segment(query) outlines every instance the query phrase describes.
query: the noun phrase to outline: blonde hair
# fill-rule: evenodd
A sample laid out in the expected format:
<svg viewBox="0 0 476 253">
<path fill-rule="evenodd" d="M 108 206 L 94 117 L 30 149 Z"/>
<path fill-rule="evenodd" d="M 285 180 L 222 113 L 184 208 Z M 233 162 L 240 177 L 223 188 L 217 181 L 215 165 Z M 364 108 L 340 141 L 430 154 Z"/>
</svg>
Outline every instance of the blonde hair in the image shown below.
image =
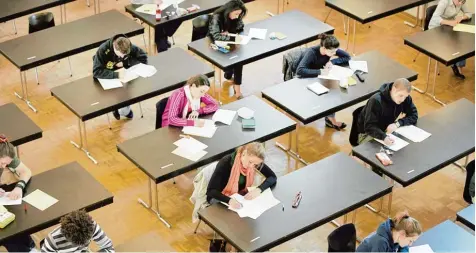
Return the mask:
<svg viewBox="0 0 476 253">
<path fill-rule="evenodd" d="M 263 160 L 265 159 L 265 148 L 263 144 L 258 142 L 252 142 L 238 148 L 237 151 L 239 153 L 243 153 L 241 152 L 246 151 L 248 155 L 256 156 L 257 157 Z"/>
<path fill-rule="evenodd" d="M 129 39 L 124 37 L 120 37 L 116 39 L 115 39 L 113 43 L 114 48 L 123 54 L 129 54 L 131 50 L 131 43 Z"/>
<path fill-rule="evenodd" d="M 407 211 L 406 211 L 398 213 L 392 220 L 391 225 L 392 230 L 399 231 L 405 231 L 405 235 L 407 236 L 411 236 L 420 235 L 422 232 L 422 228 L 420 224 L 417 220 L 412 217 L 410 217 Z"/>
<path fill-rule="evenodd" d="M 410 93 L 412 89 L 412 85 L 409 80 L 408 80 L 405 78 L 400 78 L 396 80 L 395 79 L 394 84 L 395 88 L 399 90 L 403 89 Z"/>
</svg>

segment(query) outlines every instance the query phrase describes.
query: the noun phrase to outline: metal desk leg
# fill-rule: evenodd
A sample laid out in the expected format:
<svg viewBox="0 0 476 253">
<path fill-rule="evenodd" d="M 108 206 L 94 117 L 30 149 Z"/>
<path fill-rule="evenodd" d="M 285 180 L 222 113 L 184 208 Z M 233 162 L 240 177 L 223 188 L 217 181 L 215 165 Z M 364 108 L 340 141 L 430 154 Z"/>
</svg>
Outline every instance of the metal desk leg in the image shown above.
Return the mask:
<svg viewBox="0 0 476 253">
<path fill-rule="evenodd" d="M 112 128 L 109 115 L 108 113 L 106 114 L 107 118 L 110 131 L 111 129 L 112 131 Z"/>
<path fill-rule="evenodd" d="M 144 206 L 145 208 L 150 209 L 152 204 L 152 193 L 151 184 L 151 180 L 149 180 L 147 181 L 148 185 L 148 192 L 149 204 L 148 204 L 144 201 L 142 199 L 138 198 L 138 202 Z"/>
<path fill-rule="evenodd" d="M 214 90 L 215 88 L 215 96 L 216 96 L 219 103 L 222 104 L 223 104 L 221 100 L 222 82 L 222 71 L 219 67 L 215 66 L 215 73 L 214 78 L 215 82 L 214 86 L 215 84 Z M 217 90 L 217 85 L 218 83 L 219 90 Z"/>
<path fill-rule="evenodd" d="M 201 219 L 199 219 L 199 221 L 194 231 L 194 233 L 195 235 L 201 222 Z"/>
<path fill-rule="evenodd" d="M 139 101 L 139 106 L 141 114 L 141 118 L 144 118 L 143 111 L 142 107 L 140 102 Z"/>
<path fill-rule="evenodd" d="M 14 147 L 16 148 L 16 154 L 17 158 L 20 158 L 20 155 L 19 146 Z"/>
<path fill-rule="evenodd" d="M 71 140 L 70 143 L 85 153 L 88 158 L 95 164 L 97 165 L 98 164 L 97 160 L 93 157 L 92 156 L 88 150 L 87 138 L 87 134 L 86 129 L 85 122 L 82 122 L 80 118 L 78 118 L 78 128 L 80 135 L 80 145 Z M 84 142 L 83 139 L 83 130 L 84 132 Z"/>
<path fill-rule="evenodd" d="M 392 205 L 393 190 L 392 190 L 389 195 L 388 206 L 388 217 L 391 217 Z M 395 184 L 394 183 L 394 180 L 390 180 L 391 185 Z"/>
<path fill-rule="evenodd" d="M 404 21 L 404 25 L 405 23 L 406 25 L 411 27 L 414 28 L 417 26 L 418 26 L 419 22 L 419 16 L 420 10 L 420 6 L 417 6 L 417 12 L 415 24 L 409 23 L 411 22 Z M 425 13 L 425 10 L 424 11 Z"/>
<path fill-rule="evenodd" d="M 435 102 L 436 102 L 444 106 L 446 106 L 446 104 L 438 99 L 436 97 L 435 90 L 436 82 L 436 78 L 438 71 L 438 63 L 435 59 L 435 67 L 433 79 L 433 89 L 432 89 L 433 91 L 431 96 Z"/>
<path fill-rule="evenodd" d="M 63 10 L 62 5 L 59 6 L 60 12 L 60 24 L 61 24 L 65 23 L 63 21 Z"/>
<path fill-rule="evenodd" d="M 421 26 L 421 30 L 424 31 L 424 23 L 426 19 L 426 9 L 428 8 L 428 4 L 426 3 L 425 2 L 423 9 L 423 16 Z"/>
<path fill-rule="evenodd" d="M 67 21 L 66 4 L 64 4 L 63 7 L 64 19 L 64 23 L 68 22 Z"/>
<path fill-rule="evenodd" d="M 291 148 L 289 152 L 290 152 L 299 159 L 299 161 L 305 165 L 306 165 L 310 164 L 304 160 L 299 154 L 299 131 L 300 123 L 298 122 L 296 126 L 295 134 L 296 146 L 296 152 L 293 152 Z"/>
<path fill-rule="evenodd" d="M 152 55 L 153 55 L 152 43 L 151 36 L 151 28 L 152 27 L 148 26 L 148 30 L 149 46 L 149 54 Z"/>
<path fill-rule="evenodd" d="M 342 15 L 343 19 L 344 29 L 344 34 L 347 35 L 347 32 L 348 26 L 346 30 L 346 28 L 345 15 Z"/>
<path fill-rule="evenodd" d="M 329 18 L 330 14 L 332 11 L 332 10 L 331 8 L 323 22 L 326 23 L 328 18 Z M 344 17 L 344 24 L 345 24 L 345 15 Z M 345 25 L 344 25 L 344 29 L 345 29 Z"/>
<path fill-rule="evenodd" d="M 350 37 L 350 33 L 347 33 L 347 37 L 346 50 L 347 51 L 349 47 Z M 349 27 L 350 25 L 350 17 L 347 17 L 347 27 L 350 31 Z"/>
<path fill-rule="evenodd" d="M 431 63 L 431 59 L 429 56 L 428 58 L 427 75 L 427 79 L 426 86 L 425 90 L 422 90 L 414 86 L 412 86 L 413 90 L 415 90 L 420 93 L 423 94 L 425 94 L 427 92 L 429 84 L 430 69 Z"/>
<path fill-rule="evenodd" d="M 308 165 L 308 163 L 299 155 L 298 148 L 298 128 L 299 122 L 296 127 L 295 134 L 296 138 L 296 151 L 295 153 L 292 149 L 292 132 L 288 133 L 289 135 L 289 143 L 287 148 L 282 144 L 278 142 L 275 142 L 275 146 L 286 152 L 293 157 L 296 161 L 296 166 L 298 161 L 304 164 L 304 165 Z"/>
<path fill-rule="evenodd" d="M 15 20 L 13 20 L 13 25 L 15 33 L 16 35 L 17 33 L 17 29 Z"/>
<path fill-rule="evenodd" d="M 20 95 L 16 92 L 14 92 L 15 96 L 19 97 L 18 98 L 23 100 L 28 106 L 28 107 L 36 113 L 37 111 L 37 110 L 31 103 L 28 98 L 28 89 L 27 85 L 26 72 L 24 72 L 20 71 L 20 75 L 22 88 L 22 95 Z"/>
<path fill-rule="evenodd" d="M 157 185 L 154 181 L 155 189 L 156 199 L 155 206 L 155 210 L 151 209 L 154 213 L 155 212 L 161 222 L 162 222 L 169 228 L 171 228 L 171 226 L 166 220 L 162 218 L 159 212 L 158 197 L 158 192 Z"/>
<path fill-rule="evenodd" d="M 352 53 L 355 57 L 356 54 L 355 53 L 355 45 L 356 29 L 356 20 L 353 20 L 353 44 Z"/>
<path fill-rule="evenodd" d="M 458 167 L 463 170 L 466 170 L 466 167 L 469 161 L 469 156 L 470 155 L 466 156 L 464 165 L 459 164 L 458 162 L 455 162 L 452 164 Z"/>
</svg>

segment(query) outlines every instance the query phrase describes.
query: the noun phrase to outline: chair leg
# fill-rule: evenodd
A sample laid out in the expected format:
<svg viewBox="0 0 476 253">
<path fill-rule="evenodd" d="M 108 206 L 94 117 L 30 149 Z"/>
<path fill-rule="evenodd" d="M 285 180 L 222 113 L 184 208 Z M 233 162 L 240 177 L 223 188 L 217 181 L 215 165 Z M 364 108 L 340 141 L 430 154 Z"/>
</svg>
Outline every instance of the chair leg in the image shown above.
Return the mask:
<svg viewBox="0 0 476 253">
<path fill-rule="evenodd" d="M 332 10 L 331 8 L 327 15 L 324 21 L 325 24 L 327 20 L 330 15 L 330 14 L 332 11 Z"/>
<path fill-rule="evenodd" d="M 173 45 L 175 45 L 175 43 L 174 36 L 170 37 L 172 38 Z"/>
<path fill-rule="evenodd" d="M 413 62 L 416 62 L 417 57 L 419 56 L 420 52 L 418 52 L 413 60 Z"/>
<path fill-rule="evenodd" d="M 139 104 L 140 111 L 141 115 L 141 118 L 144 118 L 142 107 L 140 101 Z"/>
<path fill-rule="evenodd" d="M 13 20 L 13 23 L 15 34 L 17 34 L 17 29 L 15 20 Z"/>
<path fill-rule="evenodd" d="M 38 86 L 39 84 L 39 79 L 38 74 L 38 70 L 39 69 L 35 68 L 36 79 Z"/>
<path fill-rule="evenodd" d="M 201 222 L 201 219 L 199 219 L 199 221 L 194 231 L 194 233 L 195 235 L 197 231 Z"/>
<path fill-rule="evenodd" d="M 72 77 L 73 73 L 72 74 L 72 69 L 70 59 L 70 57 L 68 57 L 69 68 L 70 72 L 70 76 Z"/>
</svg>

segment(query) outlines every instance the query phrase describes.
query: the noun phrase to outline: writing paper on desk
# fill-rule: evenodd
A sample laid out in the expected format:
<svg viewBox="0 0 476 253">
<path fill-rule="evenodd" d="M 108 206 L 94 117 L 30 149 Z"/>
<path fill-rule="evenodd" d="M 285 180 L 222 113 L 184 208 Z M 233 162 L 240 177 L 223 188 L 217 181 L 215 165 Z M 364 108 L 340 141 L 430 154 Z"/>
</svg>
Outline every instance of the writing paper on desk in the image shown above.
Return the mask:
<svg viewBox="0 0 476 253">
<path fill-rule="evenodd" d="M 395 132 L 414 142 L 420 142 L 426 139 L 431 136 L 431 134 L 415 126 L 411 125 L 409 126 L 405 126 L 398 128 Z"/>
<path fill-rule="evenodd" d="M 259 196 L 252 200 L 247 200 L 239 194 L 235 194 L 230 197 L 233 198 L 242 204 L 242 208 L 238 209 L 234 209 L 229 206 L 229 209 L 238 213 L 241 218 L 245 217 L 249 217 L 253 219 L 256 219 L 262 214 L 276 205 L 280 203 L 280 201 L 276 199 L 272 193 L 272 192 L 269 188 L 262 192 Z"/>
<path fill-rule="evenodd" d="M 139 77 L 139 75 L 137 75 L 134 71 L 130 69 L 126 69 L 125 71 L 124 69 L 124 77 L 121 79 L 119 80 L 123 83 L 127 83 Z"/>
<path fill-rule="evenodd" d="M 386 145 L 385 144 L 383 140 L 375 139 L 378 142 L 382 144 L 387 147 L 393 151 L 397 151 L 403 148 L 409 144 L 409 143 L 402 139 L 395 136 L 396 135 L 391 134 L 387 134 L 387 136 L 388 136 L 394 140 L 394 143 L 391 145 L 390 146 Z"/>
<path fill-rule="evenodd" d="M 236 111 L 227 110 L 223 109 L 218 109 L 214 114 L 212 118 L 213 121 L 217 122 L 221 122 L 227 125 L 231 125 L 232 122 L 236 114 Z"/>
<path fill-rule="evenodd" d="M 104 90 L 106 90 L 123 87 L 123 86 L 120 80 L 118 79 L 98 79 L 99 83 L 100 83 Z"/>
<path fill-rule="evenodd" d="M 177 155 L 195 162 L 207 154 L 207 151 L 201 150 L 197 151 L 193 151 L 188 148 L 178 147 L 173 151 L 171 152 L 176 155 Z"/>
<path fill-rule="evenodd" d="M 307 86 L 308 89 L 318 95 L 320 95 L 329 92 L 329 89 L 324 86 L 320 83 L 319 82 L 315 82 L 315 83 L 308 85 Z"/>
<path fill-rule="evenodd" d="M 182 138 L 175 142 L 173 143 L 178 147 L 188 149 L 192 151 L 198 151 L 206 149 L 208 146 L 205 144 L 191 137 L 184 137 L 186 138 Z"/>
<path fill-rule="evenodd" d="M 0 198 L 0 205 L 20 205 L 22 203 L 22 199 L 21 198 L 16 200 L 12 200 L 8 198 L 8 193 L 6 193 L 1 197 Z"/>
<path fill-rule="evenodd" d="M 474 25 L 458 24 L 452 28 L 454 29 L 452 30 L 462 32 L 473 33 L 474 35 L 475 31 L 475 27 Z"/>
<path fill-rule="evenodd" d="M 261 39 L 259 40 L 264 40 L 266 39 L 267 29 L 251 28 L 250 28 L 248 36 L 252 38 Z"/>
<path fill-rule="evenodd" d="M 182 131 L 186 134 L 191 135 L 199 136 L 209 138 L 213 137 L 214 134 L 217 128 L 213 120 L 204 120 L 205 122 L 204 126 L 202 127 L 188 126 L 184 127 Z"/>
<path fill-rule="evenodd" d="M 36 190 L 25 197 L 22 199 L 26 202 L 40 210 L 43 211 L 58 202 L 58 200 L 51 196 L 38 189 Z"/>
<path fill-rule="evenodd" d="M 154 75 L 157 71 L 157 70 L 154 66 L 150 65 L 142 64 L 144 63 L 139 63 L 139 64 L 132 66 L 132 67 L 128 69 L 133 72 L 137 75 L 144 78 L 150 77 Z"/>
<path fill-rule="evenodd" d="M 215 41 L 215 45 L 216 43 L 217 42 L 223 44 L 239 44 L 244 45 L 248 44 L 251 39 L 251 37 L 250 36 L 240 35 L 232 34 L 228 34 L 229 36 L 234 37 L 240 36 L 241 37 L 241 41 L 240 42 L 230 41 Z"/>
<path fill-rule="evenodd" d="M 335 80 L 339 80 L 339 81 L 345 78 L 347 78 L 353 75 L 354 71 L 352 69 L 341 67 L 342 66 L 333 65 L 329 71 L 327 75 L 319 75 L 318 78 L 329 79 Z"/>
<path fill-rule="evenodd" d="M 434 252 L 431 247 L 427 244 L 424 244 L 424 245 L 409 247 L 409 252 L 412 253 L 432 253 Z"/>
<path fill-rule="evenodd" d="M 136 11 L 142 13 L 151 15 L 155 15 L 156 13 L 156 4 L 145 4 L 140 7 L 136 9 Z"/>
<path fill-rule="evenodd" d="M 358 70 L 362 71 L 366 73 L 368 73 L 368 69 L 367 62 L 365 61 L 356 61 L 350 60 L 349 62 L 349 66 L 353 71 L 357 71 Z"/>
<path fill-rule="evenodd" d="M 183 2 L 185 0 L 162 0 L 162 4 L 159 7 L 162 11 L 169 7 L 170 6 L 174 4 L 178 4 L 177 5 Z"/>
</svg>

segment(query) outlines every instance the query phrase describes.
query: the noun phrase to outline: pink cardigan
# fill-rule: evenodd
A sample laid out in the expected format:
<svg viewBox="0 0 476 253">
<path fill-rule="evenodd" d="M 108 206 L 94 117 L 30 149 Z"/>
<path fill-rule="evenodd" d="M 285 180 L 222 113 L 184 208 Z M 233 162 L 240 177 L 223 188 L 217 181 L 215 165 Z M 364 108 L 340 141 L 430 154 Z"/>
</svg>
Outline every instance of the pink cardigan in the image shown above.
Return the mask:
<svg viewBox="0 0 476 253">
<path fill-rule="evenodd" d="M 183 110 L 187 103 L 187 100 L 184 89 L 183 87 L 172 93 L 168 100 L 167 104 L 162 116 L 162 128 L 169 125 L 178 126 L 194 126 L 194 119 L 183 119 L 182 116 Z M 219 107 L 218 103 L 214 98 L 207 94 L 201 97 L 201 102 L 205 104 L 205 107 L 201 107 L 198 111 L 200 115 L 205 114 L 209 114 L 215 112 Z"/>
</svg>

